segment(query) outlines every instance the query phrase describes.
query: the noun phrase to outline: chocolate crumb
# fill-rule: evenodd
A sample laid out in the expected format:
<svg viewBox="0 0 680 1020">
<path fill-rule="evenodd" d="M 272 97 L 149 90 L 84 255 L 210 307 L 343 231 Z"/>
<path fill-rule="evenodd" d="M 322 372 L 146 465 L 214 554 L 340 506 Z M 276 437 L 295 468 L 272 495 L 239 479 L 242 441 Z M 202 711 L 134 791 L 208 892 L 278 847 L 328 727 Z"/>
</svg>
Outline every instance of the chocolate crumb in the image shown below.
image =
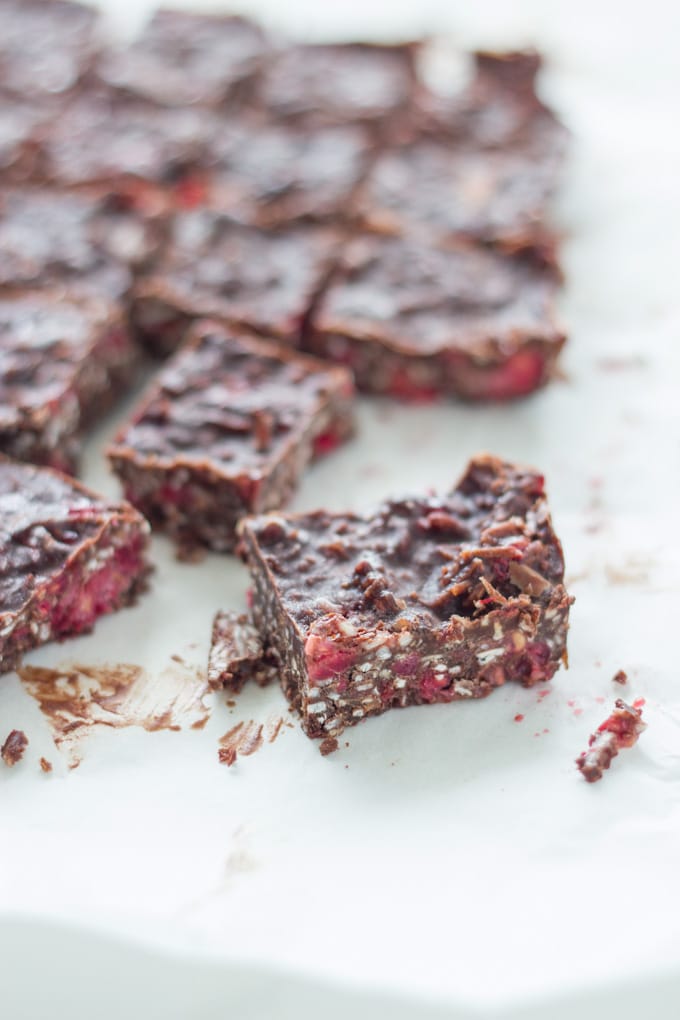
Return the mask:
<svg viewBox="0 0 680 1020">
<path fill-rule="evenodd" d="M 605 770 L 609 768 L 612 760 L 622 748 L 630 748 L 636 743 L 641 733 L 646 729 L 646 725 L 642 720 L 642 711 L 643 699 L 638 699 L 630 706 L 621 699 L 617 699 L 612 713 L 590 737 L 588 750 L 581 753 L 576 760 L 577 767 L 587 781 L 591 783 L 601 779 Z"/>
<path fill-rule="evenodd" d="M 321 743 L 319 749 L 322 756 L 326 756 L 336 751 L 339 746 L 337 738 L 333 737 L 326 737 Z"/>
<path fill-rule="evenodd" d="M 12 767 L 22 759 L 26 748 L 29 742 L 23 731 L 15 729 L 11 731 L 4 743 L 0 749 L 0 756 L 4 762 L 8 767 Z"/>
<path fill-rule="evenodd" d="M 626 685 L 628 678 L 626 672 L 621 669 L 616 672 L 612 678 L 612 682 L 622 685 Z"/>
<path fill-rule="evenodd" d="M 52 763 L 43 757 L 41 757 L 39 762 L 41 770 L 45 773 L 50 773 L 53 768 Z"/>
</svg>

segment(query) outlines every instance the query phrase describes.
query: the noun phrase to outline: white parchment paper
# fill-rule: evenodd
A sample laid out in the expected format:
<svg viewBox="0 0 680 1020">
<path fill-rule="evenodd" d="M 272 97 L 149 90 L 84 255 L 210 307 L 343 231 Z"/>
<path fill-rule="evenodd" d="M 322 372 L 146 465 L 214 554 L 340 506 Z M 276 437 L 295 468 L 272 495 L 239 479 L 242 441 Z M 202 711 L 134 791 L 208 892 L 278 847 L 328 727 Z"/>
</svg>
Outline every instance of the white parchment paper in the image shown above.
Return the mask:
<svg viewBox="0 0 680 1020">
<path fill-rule="evenodd" d="M 308 472 L 294 507 L 363 508 L 389 494 L 450 486 L 473 453 L 484 449 L 543 468 L 573 595 L 569 672 L 559 671 L 547 694 L 508 685 L 486 701 L 395 711 L 345 733 L 349 746 L 325 760 L 297 727 L 283 727 L 277 740 L 229 769 L 217 763 L 217 738 L 241 720 L 289 717 L 279 690 L 245 690 L 233 708 L 213 697 L 209 724 L 202 731 L 97 730 L 82 745 L 82 765 L 71 771 L 52 743 L 47 723 L 15 675 L 0 680 L 0 736 L 17 726 L 31 739 L 25 760 L 13 769 L 0 768 L 0 986 L 3 1014 L 19 1017 L 298 1017 L 625 1017 L 676 1017 L 680 1008 L 680 693 L 678 628 L 678 414 L 680 224 L 677 43 L 680 16 L 668 5 L 522 3 L 453 5 L 437 1 L 328 5 L 271 2 L 234 5 L 314 35 L 397 34 L 439 28 L 472 45 L 538 43 L 553 59 L 542 86 L 574 132 L 573 155 L 559 206 L 567 281 L 561 310 L 570 332 L 562 380 L 528 401 L 504 407 L 362 405 L 359 439 Z M 240 563 L 215 556 L 196 566 L 177 564 L 164 540 L 156 540 L 154 590 L 136 608 L 101 621 L 94 635 L 29 655 L 31 665 L 133 661 L 160 675 L 175 654 L 199 668 L 206 660 L 211 618 L 217 607 L 240 607 L 248 580 Z M 573 760 L 618 696 L 645 697 L 648 728 L 635 748 L 620 755 L 601 783 L 589 787 L 575 771 Z M 88 449 L 85 479 L 110 494 L 118 492 L 99 455 L 116 424 L 109 421 Z M 144 4 L 109 4 L 122 27 L 140 17 Z M 626 689 L 610 682 L 619 667 L 630 676 Z M 50 776 L 38 770 L 41 754 L 55 764 Z"/>
</svg>

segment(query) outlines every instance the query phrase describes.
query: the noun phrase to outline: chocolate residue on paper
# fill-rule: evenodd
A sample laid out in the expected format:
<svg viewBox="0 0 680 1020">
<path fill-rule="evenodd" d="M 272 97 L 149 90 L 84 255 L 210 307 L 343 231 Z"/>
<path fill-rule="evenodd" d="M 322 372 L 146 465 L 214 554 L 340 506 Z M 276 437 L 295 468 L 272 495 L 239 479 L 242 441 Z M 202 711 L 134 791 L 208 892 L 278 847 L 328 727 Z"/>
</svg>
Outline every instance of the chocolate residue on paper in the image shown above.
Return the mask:
<svg viewBox="0 0 680 1020">
<path fill-rule="evenodd" d="M 15 729 L 11 731 L 0 749 L 0 756 L 4 762 L 8 767 L 12 767 L 20 761 L 23 757 L 25 750 L 29 743 L 28 739 L 23 731 Z"/>
<path fill-rule="evenodd" d="M 39 762 L 41 770 L 45 773 L 50 773 L 53 768 L 52 763 L 43 757 L 41 757 Z"/>
<path fill-rule="evenodd" d="M 643 585 L 649 583 L 649 572 L 645 563 L 631 560 L 621 566 L 607 564 L 604 569 L 607 581 L 610 585 Z"/>
<path fill-rule="evenodd" d="M 197 669 L 174 664 L 153 675 L 138 665 L 121 663 L 100 665 L 68 664 L 56 669 L 23 666 L 18 671 L 25 688 L 38 702 L 49 723 L 56 745 L 72 747 L 95 725 L 117 728 L 139 726 L 149 731 L 165 729 L 178 730 L 184 725 L 205 724 L 210 713 L 203 700 L 207 690 L 205 674 Z"/>
<path fill-rule="evenodd" d="M 218 761 L 229 766 L 234 764 L 238 756 L 250 756 L 262 747 L 265 739 L 270 745 L 276 740 L 284 723 L 283 718 L 278 717 L 267 720 L 264 724 L 259 724 L 252 720 L 239 722 L 219 739 Z"/>
</svg>

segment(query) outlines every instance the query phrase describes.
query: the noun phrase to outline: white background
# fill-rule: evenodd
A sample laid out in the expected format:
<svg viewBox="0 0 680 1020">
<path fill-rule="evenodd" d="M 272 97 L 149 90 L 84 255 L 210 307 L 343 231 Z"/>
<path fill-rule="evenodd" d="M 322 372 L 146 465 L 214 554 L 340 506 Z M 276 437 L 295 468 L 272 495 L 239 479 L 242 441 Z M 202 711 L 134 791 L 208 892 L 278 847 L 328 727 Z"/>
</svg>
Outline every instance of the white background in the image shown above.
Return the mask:
<svg viewBox="0 0 680 1020">
<path fill-rule="evenodd" d="M 567 284 L 561 310 L 571 335 L 564 359 L 565 379 L 524 403 L 499 408 L 446 406 L 415 408 L 365 401 L 358 441 L 308 472 L 295 507 L 365 507 L 388 493 L 451 485 L 470 455 L 484 448 L 544 469 L 558 532 L 564 540 L 573 606 L 569 672 L 558 673 L 546 698 L 510 685 L 485 702 L 393 712 L 347 733 L 350 747 L 325 760 L 296 727 L 230 770 L 216 763 L 217 738 L 239 720 L 285 712 L 277 689 L 245 691 L 232 712 L 217 698 L 206 730 L 149 734 L 134 729 L 99 733 L 88 741 L 80 769 L 69 772 L 53 747 L 38 708 L 12 676 L 0 683 L 0 731 L 23 727 L 32 742 L 22 764 L 0 772 L 0 989 L 3 1015 L 21 1018 L 245 1018 L 436 1017 L 573 1018 L 677 1017 L 680 1010 L 680 687 L 675 619 L 679 593 L 677 532 L 680 195 L 678 16 L 671 4 L 571 3 L 317 2 L 234 4 L 312 37 L 444 30 L 466 45 L 538 43 L 552 58 L 542 87 L 575 133 L 572 158 L 556 217 L 563 231 Z M 238 563 L 213 556 L 200 566 L 179 566 L 160 540 L 154 591 L 137 608 L 101 622 L 95 636 L 31 655 L 31 663 L 135 661 L 159 672 L 176 652 L 200 666 L 205 660 L 211 615 L 219 606 L 239 606 L 247 581 Z M 631 696 L 645 696 L 649 728 L 636 748 L 619 756 L 601 784 L 586 785 L 572 763 L 620 690 L 610 680 L 618 668 L 627 669 Z M 88 452 L 86 479 L 115 494 L 98 452 L 114 425 L 110 422 Z M 110 1 L 117 24 L 129 27 L 146 5 Z M 52 776 L 38 772 L 41 753 L 56 763 Z"/>
</svg>

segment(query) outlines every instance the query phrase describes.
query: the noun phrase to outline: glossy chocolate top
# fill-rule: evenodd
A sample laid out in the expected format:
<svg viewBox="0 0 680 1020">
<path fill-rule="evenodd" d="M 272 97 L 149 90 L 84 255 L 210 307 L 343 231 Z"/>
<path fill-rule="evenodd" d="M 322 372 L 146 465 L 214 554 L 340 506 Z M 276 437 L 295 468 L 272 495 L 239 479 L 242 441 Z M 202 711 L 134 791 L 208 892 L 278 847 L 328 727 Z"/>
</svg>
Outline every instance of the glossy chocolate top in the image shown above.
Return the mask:
<svg viewBox="0 0 680 1020">
<path fill-rule="evenodd" d="M 415 86 L 414 45 L 384 46 L 358 43 L 354 44 L 328 44 L 296 45 L 283 50 L 271 63 L 264 73 L 260 93 L 262 103 L 275 117 L 298 120 L 310 126 L 365 121 L 376 121 L 402 109 L 410 103 Z"/>
<path fill-rule="evenodd" d="M 365 172 L 368 162 L 368 149 L 364 132 L 356 126 L 320 129 L 311 133 L 282 125 L 261 124 L 243 119 L 227 123 L 215 142 L 213 179 L 216 203 L 236 218 L 245 222 L 266 224 L 304 217 L 319 219 L 346 215 L 348 201 Z"/>
<path fill-rule="evenodd" d="M 90 63 L 96 48 L 96 32 L 99 14 L 94 7 L 65 0 L 0 0 L 0 91 L 5 90 L 21 97 L 38 97 L 55 95 L 73 88 Z"/>
<path fill-rule="evenodd" d="M 406 354 L 433 354 L 441 351 L 473 349 L 483 355 L 485 345 L 533 335 L 561 342 L 562 336 L 553 321 L 552 301 L 558 285 L 553 276 L 536 265 L 530 257 L 502 255 L 490 249 L 464 243 L 443 249 L 399 237 L 364 237 L 347 248 L 343 261 L 343 268 L 322 299 L 314 315 L 314 325 L 318 330 L 359 338 L 375 338 Z"/>
<path fill-rule="evenodd" d="M 543 229 L 549 202 L 556 185 L 562 155 L 549 148 L 543 152 L 533 148 L 483 149 L 476 147 L 457 147 L 434 140 L 423 140 L 412 145 L 383 153 L 369 173 L 361 194 L 359 209 L 368 221 L 388 230 L 420 230 L 435 238 L 461 234 L 484 240 L 508 239 L 519 240 Z"/>
<path fill-rule="evenodd" d="M 74 401 L 73 386 L 75 377 L 83 368 L 94 344 L 100 339 L 102 330 L 113 315 L 110 306 L 103 302 L 68 297 L 62 292 L 40 292 L 0 297 L 0 427 L 11 427 L 20 423 L 25 416 L 40 413 L 48 424 L 51 416 L 58 413 L 57 403 L 69 393 Z"/>
<path fill-rule="evenodd" d="M 121 512 L 122 507 L 109 506 L 80 485 L 53 471 L 0 458 L 0 615 L 17 611 L 36 588 L 60 571 L 68 558 L 74 554 L 82 543 L 96 536 L 108 518 Z M 133 509 L 124 505 L 131 518 L 142 521 Z"/>
<path fill-rule="evenodd" d="M 92 184 L 127 177 L 159 184 L 172 184 L 184 173 L 205 161 L 210 141 L 220 127 L 210 112 L 197 108 L 166 109 L 139 102 L 125 101 L 101 89 L 74 98 L 56 119 L 36 133 L 37 154 L 35 175 L 61 185 Z"/>
<path fill-rule="evenodd" d="M 130 425 L 121 430 L 114 444 L 114 453 L 130 447 L 137 458 L 200 464 L 230 476 L 259 477 L 302 435 L 329 395 L 339 392 L 351 395 L 351 379 L 347 372 L 258 339 L 243 336 L 209 325 L 197 327 L 194 337 L 166 365 L 142 401 Z"/>
<path fill-rule="evenodd" d="M 97 290 L 112 298 L 120 297 L 130 288 L 131 276 L 128 266 L 143 264 L 156 248 L 153 233 L 143 220 L 131 212 L 118 211 L 84 195 L 23 189 L 0 192 L 0 287 L 56 284 L 62 282 Z"/>
<path fill-rule="evenodd" d="M 286 612 L 305 630 L 328 616 L 345 620 L 352 627 L 365 632 L 379 625 L 399 628 L 399 621 L 417 620 L 422 624 L 436 626 L 453 616 L 475 617 L 522 594 L 538 600 L 563 578 L 562 549 L 553 531 L 544 492 L 542 476 L 486 455 L 473 460 L 456 488 L 446 496 L 389 501 L 370 516 L 321 512 L 286 516 L 271 514 L 245 520 L 243 531 L 253 539 L 272 574 Z"/>
<path fill-rule="evenodd" d="M 297 332 L 312 299 L 325 275 L 338 242 L 334 233 L 310 227 L 269 233 L 236 224 L 226 216 L 206 209 L 178 215 L 175 221 L 172 240 L 151 277 L 140 285 L 140 293 L 157 292 L 182 309 L 196 314 L 220 317 L 238 323 L 247 323 L 253 328 L 285 335 Z"/>
<path fill-rule="evenodd" d="M 178 106 L 193 104 L 219 104 L 231 95 L 235 88 L 255 74 L 270 46 L 264 31 L 252 21 L 235 15 L 201 14 L 165 9 L 157 11 L 138 39 L 128 47 L 106 53 L 99 62 L 98 74 L 107 84 L 161 105 Z"/>
</svg>

